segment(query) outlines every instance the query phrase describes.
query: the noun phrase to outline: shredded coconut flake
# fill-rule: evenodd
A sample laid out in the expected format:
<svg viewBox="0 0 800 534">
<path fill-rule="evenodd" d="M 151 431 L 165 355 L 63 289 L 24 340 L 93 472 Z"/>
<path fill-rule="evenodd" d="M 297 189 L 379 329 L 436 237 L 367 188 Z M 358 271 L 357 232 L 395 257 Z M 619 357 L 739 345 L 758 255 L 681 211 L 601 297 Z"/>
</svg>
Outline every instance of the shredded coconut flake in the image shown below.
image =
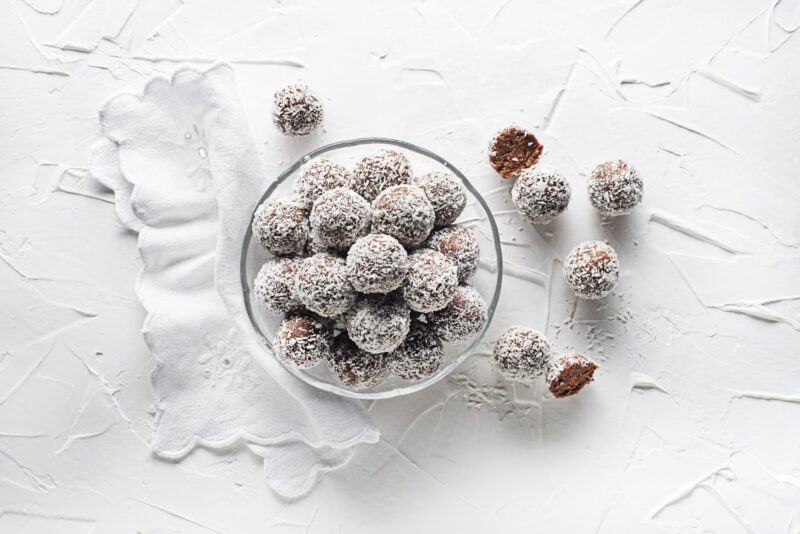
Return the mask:
<svg viewBox="0 0 800 534">
<path fill-rule="evenodd" d="M 391 149 L 382 149 L 373 154 L 362 157 L 356 164 L 353 172 L 354 182 L 353 186 L 356 192 L 371 202 L 384 190 L 390 186 L 408 184 L 411 178 L 411 167 L 409 161 L 403 154 Z"/>
<path fill-rule="evenodd" d="M 483 328 L 487 320 L 488 306 L 479 292 L 469 285 L 459 285 L 451 302 L 443 309 L 429 315 L 430 321 L 436 332 L 443 341 L 454 342 L 466 340 L 478 334 Z"/>
<path fill-rule="evenodd" d="M 312 240 L 316 246 L 320 246 L 338 250 L 346 250 L 360 237 L 369 233 L 371 211 L 369 203 L 356 193 L 346 188 L 336 188 L 320 195 L 313 204 L 309 219 L 311 228 Z"/>
<path fill-rule="evenodd" d="M 503 332 L 496 343 L 493 354 L 493 362 L 495 367 L 502 375 L 508 379 L 531 384 L 536 378 L 545 372 L 552 350 L 550 342 L 539 332 L 530 328 L 519 326 L 512 326 Z"/>
<path fill-rule="evenodd" d="M 429 235 L 434 226 L 435 216 L 433 207 L 421 189 L 415 186 L 403 185 L 388 187 L 373 202 L 373 231 L 391 235 L 405 246 L 412 247 L 421 244 Z"/>
<path fill-rule="evenodd" d="M 298 312 L 287 316 L 281 323 L 276 332 L 274 343 L 276 353 L 281 360 L 296 368 L 303 369 L 311 368 L 330 355 L 332 336 L 332 331 L 329 321 L 305 312 Z"/>
<path fill-rule="evenodd" d="M 466 195 L 463 184 L 458 179 L 446 172 L 436 171 L 412 178 L 411 184 L 423 190 L 434 209 L 435 215 L 435 227 L 442 227 L 452 223 L 462 212 L 466 204 Z"/>
<path fill-rule="evenodd" d="M 276 314 L 283 313 L 294 310 L 300 307 L 301 303 L 297 295 L 296 282 L 296 275 L 302 260 L 292 258 L 279 258 L 265 262 L 254 280 L 254 290 L 258 299 L 267 310 Z"/>
<path fill-rule="evenodd" d="M 402 343 L 408 333 L 410 325 L 410 312 L 404 303 L 396 301 L 387 297 L 364 297 L 358 301 L 348 316 L 347 325 L 347 331 L 350 338 L 360 349 L 370 353 L 383 353 L 392 351 Z"/>
<path fill-rule="evenodd" d="M 290 85 L 279 90 L 273 95 L 272 120 L 278 130 L 287 135 L 298 136 L 307 135 L 322 124 L 324 115 L 322 103 L 307 85 Z"/>
<path fill-rule="evenodd" d="M 408 268 L 406 284 L 403 288 L 403 294 L 407 304 L 412 310 L 422 313 L 427 313 L 439 310 L 446 306 L 452 299 L 458 285 L 457 270 L 455 264 L 440 252 L 430 249 L 420 249 L 411 254 L 408 259 Z"/>
<path fill-rule="evenodd" d="M 347 256 L 347 270 L 348 278 L 355 290 L 364 293 L 388 293 L 398 288 L 404 283 L 408 266 L 408 256 L 402 245 L 394 238 L 385 234 L 370 234 L 357 240 L 349 250 Z"/>
<path fill-rule="evenodd" d="M 316 199 L 325 192 L 341 187 L 352 187 L 352 175 L 344 166 L 326 158 L 318 158 L 304 165 L 293 184 L 293 189 L 299 202 L 303 203 L 306 208 L 310 209 Z"/>
<path fill-rule="evenodd" d="M 643 182 L 638 172 L 634 167 L 622 160 L 602 163 L 596 167 L 589 178 L 588 189 L 590 200 L 593 206 L 605 215 L 610 216 L 627 215 L 636 205 L 640 203 L 643 195 Z"/>
<path fill-rule="evenodd" d="M 433 330 L 426 324 L 415 320 L 412 324 L 409 332 L 402 344 L 394 351 L 387 356 L 388 367 L 391 372 L 402 379 L 415 382 L 422 380 L 434 374 L 441 366 L 444 355 L 443 344 Z"/>
<path fill-rule="evenodd" d="M 542 168 L 538 166 L 523 171 L 517 179 L 511 191 L 511 197 L 514 204 L 520 211 L 526 219 L 535 224 L 545 224 L 550 222 L 563 212 L 567 207 L 571 194 L 571 188 L 565 177 L 554 168 Z"/>
<path fill-rule="evenodd" d="M 426 246 L 442 253 L 455 264 L 457 268 L 459 281 L 463 283 L 474 275 L 478 267 L 480 256 L 480 246 L 476 234 L 472 229 L 465 226 L 458 226 L 452 225 L 434 231 L 427 241 Z"/>
<path fill-rule="evenodd" d="M 615 286 L 618 280 L 620 272 L 620 264 L 616 253 L 612 247 L 600 241 L 589 241 L 579 245 L 570 252 L 565 261 L 563 270 L 566 281 L 578 296 L 587 299 L 598 299 L 607 295 Z"/>
<path fill-rule="evenodd" d="M 253 234 L 262 246 L 269 251 L 277 255 L 296 254 L 303 252 L 308 237 L 308 223 L 305 216 L 305 210 L 301 204 L 288 198 L 276 198 L 266 200 L 257 208 L 252 225 Z"/>
<path fill-rule="evenodd" d="M 310 310 L 324 317 L 335 317 L 347 311 L 353 304 L 355 297 L 355 293 L 347 278 L 345 260 L 327 253 L 319 253 L 304 259 L 297 273 L 297 291 L 299 299 Z"/>
<path fill-rule="evenodd" d="M 346 336 L 343 334 L 336 337 L 333 344 L 333 348 L 327 360 L 328 366 L 334 377 L 343 384 L 354 389 L 364 389 L 376 386 L 384 379 L 388 371 L 384 354 L 371 354 L 362 350 Z"/>
</svg>

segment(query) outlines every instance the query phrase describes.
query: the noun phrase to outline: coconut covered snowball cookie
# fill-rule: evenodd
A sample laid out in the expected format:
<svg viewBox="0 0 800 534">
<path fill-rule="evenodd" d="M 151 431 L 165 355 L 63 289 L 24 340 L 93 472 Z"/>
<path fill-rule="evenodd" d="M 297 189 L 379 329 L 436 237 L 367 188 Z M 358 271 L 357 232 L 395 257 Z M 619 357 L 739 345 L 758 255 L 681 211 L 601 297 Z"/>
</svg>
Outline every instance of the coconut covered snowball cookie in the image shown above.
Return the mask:
<svg viewBox="0 0 800 534">
<path fill-rule="evenodd" d="M 577 296 L 587 299 L 600 299 L 612 291 L 618 280 L 620 272 L 620 264 L 616 253 L 612 247 L 600 241 L 589 241 L 579 245 L 570 252 L 565 261 L 563 271 L 566 280 Z"/>
<path fill-rule="evenodd" d="M 364 293 L 388 293 L 400 287 L 405 280 L 408 267 L 408 258 L 406 250 L 395 238 L 385 234 L 370 234 L 358 239 L 348 251 L 346 263 L 348 279 L 355 290 Z"/>
<path fill-rule="evenodd" d="M 464 341 L 478 334 L 483 328 L 487 320 L 488 306 L 479 292 L 470 286 L 460 284 L 457 288 L 453 298 L 447 306 L 441 310 L 430 314 L 429 321 L 442 341 L 452 342 Z"/>
<path fill-rule="evenodd" d="M 422 313 L 427 313 L 439 310 L 446 306 L 452 299 L 458 286 L 458 279 L 456 266 L 441 253 L 431 249 L 421 249 L 412 253 L 408 259 L 408 269 L 403 294 L 407 306 L 412 310 Z"/>
<path fill-rule="evenodd" d="M 372 354 L 390 352 L 399 346 L 405 338 L 409 330 L 410 324 L 410 311 L 404 303 L 388 297 L 363 297 L 357 301 L 347 318 L 347 331 L 349 338 L 361 349 Z"/>
<path fill-rule="evenodd" d="M 636 205 L 640 203 L 643 195 L 643 182 L 637 170 L 625 161 L 619 160 L 602 163 L 597 166 L 592 173 L 588 182 L 588 190 L 591 203 L 596 208 L 604 215 L 615 216 L 628 214 Z"/>
<path fill-rule="evenodd" d="M 274 342 L 275 352 L 282 361 L 293 367 L 300 369 L 309 369 L 330 355 L 332 339 L 332 329 L 329 321 L 309 313 L 303 312 L 295 312 L 283 319 L 276 332 Z"/>
<path fill-rule="evenodd" d="M 325 317 L 335 317 L 347 311 L 352 305 L 355 299 L 355 293 L 347 278 L 345 260 L 327 253 L 318 253 L 303 260 L 297 272 L 297 294 L 300 301 L 311 311 Z"/>
<path fill-rule="evenodd" d="M 253 234 L 262 246 L 267 250 L 277 255 L 301 254 L 308 238 L 309 229 L 303 205 L 293 200 L 286 198 L 266 199 L 256 210 L 252 224 Z"/>
<path fill-rule="evenodd" d="M 302 305 L 297 295 L 296 282 L 296 275 L 301 263 L 301 259 L 289 258 L 278 258 L 264 263 L 257 275 L 254 282 L 254 290 L 258 299 L 267 310 L 276 314 L 285 313 L 298 308 Z"/>
<path fill-rule="evenodd" d="M 325 192 L 342 187 L 350 187 L 352 183 L 352 175 L 344 166 L 326 158 L 319 158 L 311 161 L 302 167 L 298 176 L 293 184 L 293 190 L 298 201 L 304 204 L 307 209 L 311 208 L 315 200 Z"/>
<path fill-rule="evenodd" d="M 545 372 L 552 349 L 550 342 L 536 330 L 520 326 L 513 326 L 503 332 L 496 343 L 493 354 L 493 362 L 495 367 L 505 378 L 526 383 L 530 383 Z"/>
<path fill-rule="evenodd" d="M 284 134 L 292 136 L 302 136 L 308 134 L 321 125 L 324 116 L 322 103 L 307 85 L 296 84 L 287 86 L 277 91 L 273 96 L 272 119 L 276 127 Z"/>
<path fill-rule="evenodd" d="M 555 169 L 538 167 L 523 170 L 517 179 L 512 189 L 511 194 L 512 201 L 516 207 L 529 222 L 536 224 L 548 224 L 566 209 L 571 195 L 571 188 L 565 177 Z"/>
<path fill-rule="evenodd" d="M 440 229 L 434 230 L 426 243 L 426 247 L 439 251 L 457 266 L 458 280 L 462 283 L 474 275 L 478 267 L 480 258 L 480 246 L 475 232 L 469 227 L 452 225 Z"/>
<path fill-rule="evenodd" d="M 569 353 L 557 357 L 550 361 L 546 377 L 548 388 L 555 398 L 561 398 L 571 396 L 580 392 L 583 387 L 592 382 L 594 373 L 599 365 L 577 353 Z"/>
<path fill-rule="evenodd" d="M 369 233 L 371 208 L 368 202 L 351 190 L 340 187 L 323 193 L 316 199 L 311 210 L 309 220 L 313 243 L 318 247 L 326 247 L 330 249 L 346 250 L 360 237 Z"/>
<path fill-rule="evenodd" d="M 490 143 L 489 152 L 489 160 L 494 169 L 499 173 L 502 178 L 510 178 L 517 175 L 523 170 L 536 164 L 543 150 L 543 146 L 531 132 L 517 127 L 508 127 L 497 133 Z"/>
<path fill-rule="evenodd" d="M 466 195 L 464 187 L 460 180 L 445 172 L 435 171 L 420 176 L 416 176 L 411 179 L 411 184 L 423 190 L 434 209 L 436 227 L 446 226 L 456 220 L 463 210 L 466 204 Z"/>
<path fill-rule="evenodd" d="M 328 367 L 334 377 L 342 384 L 354 389 L 364 389 L 376 386 L 388 375 L 385 354 L 373 354 L 365 352 L 344 334 L 340 334 L 334 340 L 331 352 L 327 359 Z"/>
<path fill-rule="evenodd" d="M 390 186 L 408 184 L 411 178 L 411 167 L 409 161 L 403 154 L 391 149 L 382 149 L 370 155 L 365 156 L 358 160 L 355 166 L 353 174 L 353 189 L 370 202 L 376 198 L 381 192 Z"/>
<path fill-rule="evenodd" d="M 427 239 L 434 226 L 435 214 L 433 207 L 422 189 L 408 185 L 396 185 L 386 189 L 377 196 L 372 204 L 372 228 L 373 232 L 391 235 L 406 247 L 413 247 L 421 244 Z"/>
<path fill-rule="evenodd" d="M 443 344 L 434 331 L 427 324 L 413 320 L 409 332 L 402 344 L 392 352 L 387 355 L 387 362 L 389 370 L 395 375 L 402 379 L 415 382 L 425 379 L 434 374 L 441 366 L 444 355 Z"/>
</svg>

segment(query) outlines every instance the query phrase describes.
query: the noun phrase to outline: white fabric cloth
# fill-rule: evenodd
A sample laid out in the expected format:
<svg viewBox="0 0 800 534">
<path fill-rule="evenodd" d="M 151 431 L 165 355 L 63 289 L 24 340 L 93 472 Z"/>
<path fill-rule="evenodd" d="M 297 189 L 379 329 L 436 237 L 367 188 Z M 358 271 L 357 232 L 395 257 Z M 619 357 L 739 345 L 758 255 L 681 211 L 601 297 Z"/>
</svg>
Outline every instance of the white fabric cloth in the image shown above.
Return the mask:
<svg viewBox="0 0 800 534">
<path fill-rule="evenodd" d="M 115 192 L 116 209 L 122 223 L 139 234 L 138 245 L 144 266 L 135 287 L 147 314 L 142 333 L 158 364 L 152 376 L 157 412 L 152 447 L 157 456 L 180 459 L 198 445 L 219 449 L 240 440 L 263 459 L 266 481 L 279 495 L 297 498 L 310 490 L 323 472 L 345 465 L 359 442 L 377 442 L 378 436 L 361 403 L 318 391 L 293 377 L 259 346 L 245 315 L 239 275 L 239 261 L 244 232 L 255 203 L 267 186 L 244 113 L 238 100 L 232 69 L 226 65 L 217 65 L 202 73 L 188 68 L 177 71 L 171 80 L 156 78 L 147 84 L 142 95 L 122 94 L 110 100 L 99 113 L 103 136 L 92 148 L 91 174 Z"/>
</svg>

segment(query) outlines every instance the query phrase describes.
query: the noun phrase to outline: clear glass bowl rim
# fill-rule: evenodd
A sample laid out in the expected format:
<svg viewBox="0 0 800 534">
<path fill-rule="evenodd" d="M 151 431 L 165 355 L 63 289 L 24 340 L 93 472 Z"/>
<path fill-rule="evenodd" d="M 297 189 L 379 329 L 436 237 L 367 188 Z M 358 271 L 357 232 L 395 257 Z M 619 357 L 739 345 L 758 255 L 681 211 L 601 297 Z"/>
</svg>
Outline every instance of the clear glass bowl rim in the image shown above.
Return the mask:
<svg viewBox="0 0 800 534">
<path fill-rule="evenodd" d="M 408 142 L 391 138 L 375 137 L 366 137 L 334 142 L 312 150 L 297 160 L 280 174 L 268 187 L 255 206 L 259 206 L 289 177 L 293 175 L 301 166 L 317 156 L 340 149 L 372 144 L 393 145 L 432 159 L 448 169 L 459 178 L 481 207 L 490 225 L 495 255 L 495 268 L 491 271 L 497 275 L 492 300 L 488 304 L 487 319 L 483 328 L 470 345 L 458 356 L 441 368 L 433 375 L 423 380 L 396 388 L 382 391 L 356 391 L 322 381 L 304 372 L 283 363 L 274 353 L 271 341 L 265 336 L 255 319 L 249 297 L 250 287 L 246 265 L 248 245 L 252 239 L 252 223 L 255 213 L 255 207 L 248 222 L 241 250 L 240 267 L 240 277 L 245 308 L 252 329 L 270 357 L 276 358 L 285 369 L 304 382 L 321 390 L 347 397 L 362 399 L 385 399 L 416 392 L 426 388 L 447 376 L 473 353 L 482 341 L 492 321 L 499 300 L 503 276 L 503 259 L 499 233 L 496 222 L 489 207 L 483 197 L 464 174 L 436 153 Z"/>
</svg>

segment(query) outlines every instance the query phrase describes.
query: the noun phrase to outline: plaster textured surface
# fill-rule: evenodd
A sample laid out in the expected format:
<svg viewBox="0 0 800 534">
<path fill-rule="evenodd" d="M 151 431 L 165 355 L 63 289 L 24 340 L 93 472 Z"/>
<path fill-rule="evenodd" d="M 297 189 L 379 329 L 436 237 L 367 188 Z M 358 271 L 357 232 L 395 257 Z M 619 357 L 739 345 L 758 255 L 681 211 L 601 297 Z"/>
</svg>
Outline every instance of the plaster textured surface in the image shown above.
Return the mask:
<svg viewBox="0 0 800 534">
<path fill-rule="evenodd" d="M 0 532 L 116 533 L 395 532 L 528 532 L 538 530 L 584 533 L 800 533 L 800 211 L 800 69 L 800 2 L 793 0 L 484 1 L 340 2 L 165 0 L 1 0 L 0 10 Z M 273 176 L 313 146 L 369 134 L 401 138 L 438 152 L 471 177 L 496 211 L 507 256 L 504 291 L 485 353 L 505 326 L 520 323 L 545 331 L 560 350 L 580 350 L 601 364 L 595 383 L 575 398 L 554 400 L 541 383 L 529 388 L 502 381 L 479 353 L 448 379 L 418 395 L 371 403 L 369 412 L 383 434 L 380 444 L 362 447 L 347 467 L 327 476 L 311 496 L 291 504 L 268 492 L 258 455 L 238 446 L 220 454 L 199 448 L 179 464 L 158 460 L 148 452 L 153 418 L 149 377 L 153 365 L 139 331 L 144 314 L 132 291 L 140 266 L 134 235 L 119 225 L 109 193 L 86 176 L 88 147 L 98 131 L 97 110 L 115 91 L 137 91 L 152 75 L 170 75 L 181 63 L 199 65 L 230 61 L 262 156 Z M 534 129 L 546 148 L 541 161 L 558 167 L 573 187 L 569 209 L 549 227 L 532 227 L 513 211 L 508 188 L 487 165 L 485 148 L 494 132 L 512 122 Z M 613 295 L 599 302 L 575 301 L 560 276 L 561 262 L 573 245 L 589 239 L 608 240 L 619 254 L 624 273 Z M 637 165 L 645 180 L 645 201 L 628 217 L 604 220 L 589 206 L 585 181 L 595 164 L 618 157 Z M 310 83 L 325 100 L 325 129 L 303 139 L 287 139 L 276 132 L 269 118 L 270 95 L 277 87 L 299 81 Z"/>
</svg>

